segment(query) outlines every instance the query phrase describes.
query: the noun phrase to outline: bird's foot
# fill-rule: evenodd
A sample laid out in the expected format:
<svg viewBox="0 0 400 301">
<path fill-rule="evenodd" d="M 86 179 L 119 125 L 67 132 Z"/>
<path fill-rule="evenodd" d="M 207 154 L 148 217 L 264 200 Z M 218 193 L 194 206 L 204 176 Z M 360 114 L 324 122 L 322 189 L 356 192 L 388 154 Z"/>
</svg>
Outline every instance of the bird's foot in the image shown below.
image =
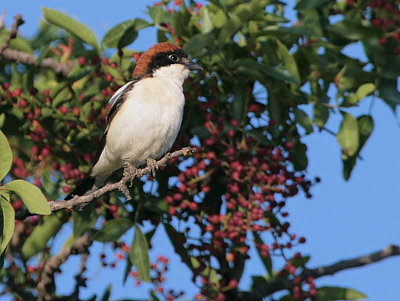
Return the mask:
<svg viewBox="0 0 400 301">
<path fill-rule="evenodd" d="M 125 160 L 127 159 L 123 160 L 123 176 L 130 179 L 130 187 L 132 186 L 133 180 L 135 176 L 137 169 L 136 167 L 127 160 Z"/>
<path fill-rule="evenodd" d="M 152 159 L 153 158 L 148 158 L 146 161 L 147 165 L 151 170 L 151 174 L 154 178 L 156 173 L 156 172 L 159 168 L 159 167 L 156 160 Z"/>
</svg>

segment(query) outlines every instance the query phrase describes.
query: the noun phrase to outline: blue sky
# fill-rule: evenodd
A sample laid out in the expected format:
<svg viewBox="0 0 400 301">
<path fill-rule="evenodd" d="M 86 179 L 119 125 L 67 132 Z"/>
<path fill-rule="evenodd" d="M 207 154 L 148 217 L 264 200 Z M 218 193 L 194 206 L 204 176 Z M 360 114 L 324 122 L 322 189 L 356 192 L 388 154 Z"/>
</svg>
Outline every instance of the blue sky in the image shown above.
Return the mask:
<svg viewBox="0 0 400 301">
<path fill-rule="evenodd" d="M 399 177 L 400 165 L 400 132 L 397 119 L 387 106 L 380 99 L 375 99 L 372 113 L 375 119 L 375 129 L 362 154 L 364 161 L 358 163 L 349 182 L 344 182 L 341 173 L 340 150 L 335 138 L 326 133 L 315 133 L 304 140 L 308 144 L 310 163 L 308 172 L 310 176 L 321 176 L 322 182 L 311 189 L 314 197 L 310 200 L 301 195 L 289 201 L 290 221 L 294 232 L 307 237 L 307 243 L 301 247 L 302 253 L 312 255 L 311 266 L 329 264 L 341 259 L 362 255 L 382 248 L 389 244 L 399 243 L 400 213 L 399 197 L 400 193 Z M 143 17 L 146 5 L 151 4 L 155 1 L 133 1 L 119 0 L 107 1 L 45 0 L 37 1 L 25 0 L 13 0 L 2 6 L 8 14 L 6 20 L 8 26 L 12 21 L 12 16 L 17 13 L 23 14 L 26 24 L 21 27 L 21 34 L 32 35 L 40 20 L 42 6 L 60 10 L 86 24 L 101 38 L 107 30 L 119 22 L 136 17 Z M 320 285 L 335 285 L 355 288 L 369 296 L 368 301 L 384 301 L 398 300 L 398 271 L 400 267 L 400 258 L 392 258 L 364 268 L 346 271 L 331 277 L 322 278 L 316 282 Z M 133 289 L 133 282 L 129 279 L 125 288 L 119 285 L 123 264 L 115 270 L 98 270 L 98 259 L 93 257 L 88 275 L 94 281 L 89 283 L 89 288 L 83 291 L 83 296 L 89 296 L 94 292 L 100 293 L 111 282 L 114 286 L 113 298 L 145 296 L 142 290 Z M 168 286 L 187 291 L 189 296 L 197 291 L 190 283 L 190 273 L 176 258 L 172 258 L 172 263 L 168 278 Z M 73 284 L 73 274 L 79 263 L 74 258 L 63 268 L 64 274 L 58 280 L 63 292 L 69 292 Z M 154 238 L 154 249 L 152 257 L 162 254 L 170 254 L 172 250 L 160 228 Z M 146 49 L 155 42 L 154 30 L 145 30 L 133 45 L 137 49 Z M 247 276 L 258 270 L 258 260 L 254 258 L 245 271 Z M 356 116 L 368 112 L 370 98 L 359 108 L 352 111 Z M 340 119 L 333 116 L 328 123 L 328 128 L 336 130 Z M 360 47 L 354 47 L 347 50 L 352 56 L 363 57 Z M 94 249 L 94 253 L 102 251 L 98 244 Z M 244 281 L 240 286 L 247 287 L 248 282 Z"/>
</svg>

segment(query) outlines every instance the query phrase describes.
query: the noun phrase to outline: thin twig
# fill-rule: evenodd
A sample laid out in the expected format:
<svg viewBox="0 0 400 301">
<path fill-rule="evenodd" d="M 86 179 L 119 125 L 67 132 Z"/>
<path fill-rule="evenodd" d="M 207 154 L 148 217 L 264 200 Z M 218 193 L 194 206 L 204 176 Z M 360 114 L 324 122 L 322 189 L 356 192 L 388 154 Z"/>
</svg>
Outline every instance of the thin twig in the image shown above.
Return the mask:
<svg viewBox="0 0 400 301">
<path fill-rule="evenodd" d="M 390 245 L 383 249 L 373 253 L 362 256 L 340 261 L 331 265 L 324 266 L 305 270 L 298 276 L 302 279 L 309 277 L 313 277 L 315 279 L 329 275 L 332 275 L 345 270 L 365 266 L 385 259 L 394 256 L 400 256 L 400 246 Z M 268 281 L 262 286 L 249 292 L 242 292 L 238 294 L 238 300 L 261 299 L 274 293 L 285 289 L 290 290 L 292 289 L 294 285 L 293 281 L 286 279 L 278 279 L 280 278 Z"/>
<path fill-rule="evenodd" d="M 14 16 L 14 22 L 10 31 L 8 35 L 5 39 L 2 45 L 0 45 L 0 54 L 8 47 L 11 40 L 17 37 L 18 31 L 19 26 L 23 24 L 24 22 L 23 18 L 22 20 L 22 15 L 18 14 Z"/>
</svg>

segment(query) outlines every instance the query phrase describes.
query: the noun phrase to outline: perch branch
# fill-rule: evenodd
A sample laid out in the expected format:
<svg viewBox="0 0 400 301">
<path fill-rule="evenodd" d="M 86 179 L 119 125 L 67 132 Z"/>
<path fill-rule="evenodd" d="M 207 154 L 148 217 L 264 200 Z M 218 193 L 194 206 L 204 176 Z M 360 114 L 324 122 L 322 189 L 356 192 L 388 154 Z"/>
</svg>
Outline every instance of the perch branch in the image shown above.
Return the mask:
<svg viewBox="0 0 400 301">
<path fill-rule="evenodd" d="M 126 185 L 131 182 L 135 179 L 142 177 L 144 175 L 153 173 L 154 167 L 150 166 L 147 166 L 143 168 L 137 169 L 131 166 L 124 168 L 124 174 L 122 178 L 119 182 L 107 184 L 101 188 L 89 194 L 82 196 L 76 196 L 69 200 L 57 201 L 53 201 L 49 202 L 50 207 L 53 212 L 63 209 L 72 209 L 79 205 L 86 204 L 103 195 L 111 191 L 118 190 L 124 193 L 128 200 L 130 198 L 129 191 Z M 186 147 L 172 153 L 167 153 L 164 157 L 157 161 L 156 161 L 155 165 L 159 168 L 166 165 L 169 160 L 181 156 L 186 156 L 194 152 L 193 148 Z"/>
<path fill-rule="evenodd" d="M 345 260 L 342 260 L 331 265 L 323 266 L 312 269 L 306 269 L 298 276 L 302 279 L 309 277 L 316 279 L 324 276 L 336 274 L 338 272 L 354 268 L 365 266 L 385 259 L 394 256 L 400 256 L 400 246 L 390 245 L 383 249 L 366 255 Z M 239 300 L 245 300 L 251 298 L 259 299 L 285 289 L 291 290 L 294 285 L 293 281 L 282 279 L 275 279 L 275 280 L 266 282 L 266 284 L 261 287 L 250 292 L 243 292 L 238 294 Z"/>
</svg>

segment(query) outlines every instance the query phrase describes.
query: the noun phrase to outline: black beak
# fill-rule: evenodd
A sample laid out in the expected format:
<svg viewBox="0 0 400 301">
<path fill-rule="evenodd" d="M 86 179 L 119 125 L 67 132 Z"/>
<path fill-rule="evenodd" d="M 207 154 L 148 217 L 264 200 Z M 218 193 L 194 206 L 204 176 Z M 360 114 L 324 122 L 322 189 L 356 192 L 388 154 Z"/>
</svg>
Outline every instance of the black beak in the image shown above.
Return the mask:
<svg viewBox="0 0 400 301">
<path fill-rule="evenodd" d="M 185 63 L 185 67 L 192 71 L 199 70 L 199 71 L 203 71 L 203 69 L 201 65 L 197 63 L 192 62 L 188 60 Z"/>
</svg>

